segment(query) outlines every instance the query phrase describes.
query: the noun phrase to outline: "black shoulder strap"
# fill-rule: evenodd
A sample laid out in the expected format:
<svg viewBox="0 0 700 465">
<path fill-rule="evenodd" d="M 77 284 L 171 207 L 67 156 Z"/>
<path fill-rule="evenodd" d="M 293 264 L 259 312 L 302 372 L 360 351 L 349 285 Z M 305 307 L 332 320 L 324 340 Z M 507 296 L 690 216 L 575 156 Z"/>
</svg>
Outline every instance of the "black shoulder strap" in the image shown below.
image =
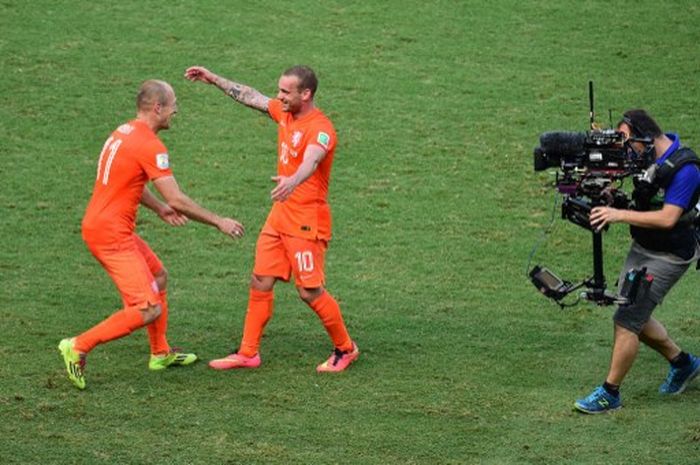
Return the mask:
<svg viewBox="0 0 700 465">
<path fill-rule="evenodd" d="M 700 167 L 700 160 L 692 150 L 688 148 L 682 147 L 677 150 L 672 154 L 661 164 L 656 172 L 655 183 L 664 189 L 667 188 L 674 176 L 681 168 L 687 164 L 692 163 Z"/>
</svg>

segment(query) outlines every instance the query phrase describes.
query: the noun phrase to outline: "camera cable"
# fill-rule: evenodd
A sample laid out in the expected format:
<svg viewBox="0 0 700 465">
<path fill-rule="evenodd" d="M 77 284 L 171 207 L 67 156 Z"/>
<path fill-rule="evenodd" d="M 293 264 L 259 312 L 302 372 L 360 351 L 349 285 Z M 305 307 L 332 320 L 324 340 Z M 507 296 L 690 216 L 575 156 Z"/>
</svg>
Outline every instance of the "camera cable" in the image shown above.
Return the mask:
<svg viewBox="0 0 700 465">
<path fill-rule="evenodd" d="M 525 271 L 525 276 L 529 278 L 529 273 L 533 257 L 541 245 L 545 242 L 552 230 L 556 220 L 555 213 L 561 204 L 560 200 L 561 196 L 559 192 L 555 191 L 553 193 L 553 200 L 549 223 L 544 227 L 540 237 L 535 244 L 528 256 Z"/>
</svg>

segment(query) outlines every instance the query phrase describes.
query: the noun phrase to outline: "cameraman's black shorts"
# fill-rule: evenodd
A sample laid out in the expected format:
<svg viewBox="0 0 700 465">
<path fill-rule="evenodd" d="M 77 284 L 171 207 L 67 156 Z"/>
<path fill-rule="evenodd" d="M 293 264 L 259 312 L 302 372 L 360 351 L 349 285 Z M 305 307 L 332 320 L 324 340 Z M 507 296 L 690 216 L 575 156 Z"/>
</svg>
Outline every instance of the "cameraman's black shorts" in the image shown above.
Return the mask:
<svg viewBox="0 0 700 465">
<path fill-rule="evenodd" d="M 688 268 L 690 263 L 683 263 L 678 259 L 679 263 L 656 256 L 643 253 L 644 249 L 637 244 L 633 243 L 619 277 L 618 286 L 624 283 L 625 274 L 633 268 L 647 267 L 647 273 L 651 274 L 654 278 L 648 292 L 645 296 L 639 296 L 633 305 L 623 305 L 618 308 L 613 317 L 615 323 L 639 335 L 643 326 L 648 322 L 655 307 L 660 304 L 667 293 L 683 275 Z"/>
</svg>

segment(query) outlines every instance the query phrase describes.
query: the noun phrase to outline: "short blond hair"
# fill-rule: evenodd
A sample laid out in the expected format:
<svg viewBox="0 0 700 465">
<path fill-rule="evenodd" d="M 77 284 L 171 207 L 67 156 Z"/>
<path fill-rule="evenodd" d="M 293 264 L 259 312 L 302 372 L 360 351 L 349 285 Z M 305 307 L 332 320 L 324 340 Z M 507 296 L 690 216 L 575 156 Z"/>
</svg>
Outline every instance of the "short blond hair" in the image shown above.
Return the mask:
<svg viewBox="0 0 700 465">
<path fill-rule="evenodd" d="M 138 111 L 147 110 L 156 103 L 160 103 L 162 105 L 167 105 L 170 101 L 173 91 L 171 86 L 167 82 L 160 80 L 146 80 L 141 86 L 137 95 L 136 102 Z"/>
</svg>

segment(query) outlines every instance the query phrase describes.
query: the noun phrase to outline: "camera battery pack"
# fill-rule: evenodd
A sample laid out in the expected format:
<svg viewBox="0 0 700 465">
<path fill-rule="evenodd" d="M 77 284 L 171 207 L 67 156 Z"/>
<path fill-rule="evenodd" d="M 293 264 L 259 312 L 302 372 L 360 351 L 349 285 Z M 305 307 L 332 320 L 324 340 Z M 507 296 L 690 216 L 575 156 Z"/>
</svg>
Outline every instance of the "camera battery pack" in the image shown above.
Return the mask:
<svg viewBox="0 0 700 465">
<path fill-rule="evenodd" d="M 648 291 L 653 281 L 653 276 L 647 273 L 647 267 L 643 267 L 639 269 L 632 268 L 626 273 L 621 287 L 619 296 L 623 302 L 627 305 L 633 304 L 638 298 L 643 298 Z"/>
</svg>

